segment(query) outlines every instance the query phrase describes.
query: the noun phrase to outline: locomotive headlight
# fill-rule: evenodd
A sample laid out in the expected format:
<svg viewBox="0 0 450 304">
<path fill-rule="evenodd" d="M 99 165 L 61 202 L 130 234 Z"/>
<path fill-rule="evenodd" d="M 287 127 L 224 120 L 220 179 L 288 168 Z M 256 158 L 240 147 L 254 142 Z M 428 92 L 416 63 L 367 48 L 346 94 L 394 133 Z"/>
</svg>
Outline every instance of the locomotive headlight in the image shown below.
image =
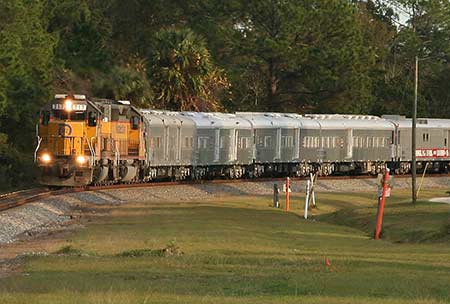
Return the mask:
<svg viewBox="0 0 450 304">
<path fill-rule="evenodd" d="M 64 108 L 67 112 L 71 112 L 73 107 L 73 103 L 72 100 L 68 99 L 67 98 L 64 102 Z"/>
<path fill-rule="evenodd" d="M 87 162 L 87 158 L 85 156 L 81 155 L 80 155 L 76 157 L 76 162 L 81 165 L 85 164 Z"/>
<path fill-rule="evenodd" d="M 43 163 L 49 163 L 51 160 L 51 156 L 49 155 L 51 154 L 45 153 L 41 155 L 41 159 Z"/>
</svg>

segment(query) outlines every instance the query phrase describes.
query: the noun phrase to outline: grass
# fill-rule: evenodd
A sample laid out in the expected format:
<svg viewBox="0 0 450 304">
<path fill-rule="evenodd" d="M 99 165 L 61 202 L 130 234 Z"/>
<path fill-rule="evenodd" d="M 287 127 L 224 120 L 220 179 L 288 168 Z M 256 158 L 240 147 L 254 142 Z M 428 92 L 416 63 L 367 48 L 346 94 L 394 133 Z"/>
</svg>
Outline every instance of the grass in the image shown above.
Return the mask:
<svg viewBox="0 0 450 304">
<path fill-rule="evenodd" d="M 291 204 L 294 212 L 288 213 L 269 207 L 271 197 L 231 197 L 196 203 L 130 204 L 113 208 L 110 216 L 98 216 L 85 228 L 49 250 L 52 255 L 26 258 L 24 273 L 2 280 L 0 284 L 0 303 L 328 303 L 449 303 L 450 269 L 448 228 L 450 205 L 420 202 L 414 207 L 407 203 L 408 192 L 396 191 L 394 196 L 388 200 L 386 208 L 384 241 L 371 240 L 376 209 L 373 195 L 368 193 L 346 194 L 318 194 L 318 209 L 311 210 L 312 219 L 307 221 L 302 218 L 301 197 L 294 197 Z M 445 195 L 444 191 L 430 191 L 421 193 L 423 198 Z M 330 259 L 331 266 L 325 266 L 325 259 Z"/>
</svg>

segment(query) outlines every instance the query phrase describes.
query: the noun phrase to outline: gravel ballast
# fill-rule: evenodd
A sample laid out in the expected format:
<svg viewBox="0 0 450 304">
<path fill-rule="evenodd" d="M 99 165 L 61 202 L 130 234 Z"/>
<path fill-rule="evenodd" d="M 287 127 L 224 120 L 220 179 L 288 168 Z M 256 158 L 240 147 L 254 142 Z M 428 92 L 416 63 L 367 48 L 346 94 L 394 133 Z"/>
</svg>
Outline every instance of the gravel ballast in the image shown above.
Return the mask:
<svg viewBox="0 0 450 304">
<path fill-rule="evenodd" d="M 162 186 L 143 188 L 131 188 L 73 193 L 46 198 L 20 207 L 0 212 L 0 244 L 11 243 L 25 236 L 37 235 L 63 227 L 73 221 L 73 214 L 77 212 L 84 207 L 90 208 L 100 205 L 117 205 L 130 202 L 193 201 L 200 201 L 207 198 L 235 195 L 271 195 L 274 183 L 278 184 L 282 189 L 282 182 L 247 182 L 243 181 L 238 183 L 218 184 L 202 184 L 171 186 Z M 348 192 L 375 191 L 377 187 L 376 179 L 319 180 L 315 189 L 319 192 Z M 438 188 L 447 189 L 450 185 L 450 179 L 446 177 L 425 178 L 422 189 Z M 410 189 L 411 182 L 409 178 L 397 178 L 394 182 L 395 189 Z M 290 185 L 293 192 L 305 192 L 306 182 L 294 180 Z"/>
</svg>

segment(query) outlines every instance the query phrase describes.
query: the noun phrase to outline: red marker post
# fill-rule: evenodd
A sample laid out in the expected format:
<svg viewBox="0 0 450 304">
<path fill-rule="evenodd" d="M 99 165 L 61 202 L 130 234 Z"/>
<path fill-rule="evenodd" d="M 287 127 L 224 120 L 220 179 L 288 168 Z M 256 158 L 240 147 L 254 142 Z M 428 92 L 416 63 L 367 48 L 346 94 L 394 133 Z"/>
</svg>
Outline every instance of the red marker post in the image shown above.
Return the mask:
<svg viewBox="0 0 450 304">
<path fill-rule="evenodd" d="M 380 197 L 379 195 L 379 201 L 377 219 L 375 233 L 375 240 L 379 240 L 381 232 L 382 228 L 383 215 L 384 211 L 385 201 L 387 195 L 390 190 L 389 187 L 389 170 L 387 167 L 383 175 L 382 184 L 382 192 Z"/>
</svg>

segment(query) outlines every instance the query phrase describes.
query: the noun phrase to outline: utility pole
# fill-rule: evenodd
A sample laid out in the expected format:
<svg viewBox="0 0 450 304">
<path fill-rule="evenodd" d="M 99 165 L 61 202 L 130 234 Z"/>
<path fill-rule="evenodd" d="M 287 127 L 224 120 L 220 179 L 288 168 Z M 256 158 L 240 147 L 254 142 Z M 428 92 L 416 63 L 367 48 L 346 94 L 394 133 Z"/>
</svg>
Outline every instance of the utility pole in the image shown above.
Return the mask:
<svg viewBox="0 0 450 304">
<path fill-rule="evenodd" d="M 417 112 L 418 90 L 418 81 L 419 71 L 418 73 L 419 66 L 418 51 L 416 48 L 415 62 L 415 66 L 414 89 L 414 96 L 412 116 L 412 147 L 411 145 L 412 151 L 412 164 L 411 168 L 412 178 L 412 202 L 414 206 L 417 200 L 416 183 L 416 128 Z M 415 4 L 412 4 L 412 10 L 413 14 L 412 17 L 412 22 L 413 32 L 416 32 L 416 11 Z"/>
<path fill-rule="evenodd" d="M 411 169 L 412 177 L 412 202 L 415 206 L 417 200 L 416 183 L 416 129 L 417 111 L 418 89 L 418 73 L 419 63 L 418 57 L 416 54 L 415 59 L 415 75 L 414 98 L 413 106 L 412 121 L 412 165 Z"/>
</svg>

